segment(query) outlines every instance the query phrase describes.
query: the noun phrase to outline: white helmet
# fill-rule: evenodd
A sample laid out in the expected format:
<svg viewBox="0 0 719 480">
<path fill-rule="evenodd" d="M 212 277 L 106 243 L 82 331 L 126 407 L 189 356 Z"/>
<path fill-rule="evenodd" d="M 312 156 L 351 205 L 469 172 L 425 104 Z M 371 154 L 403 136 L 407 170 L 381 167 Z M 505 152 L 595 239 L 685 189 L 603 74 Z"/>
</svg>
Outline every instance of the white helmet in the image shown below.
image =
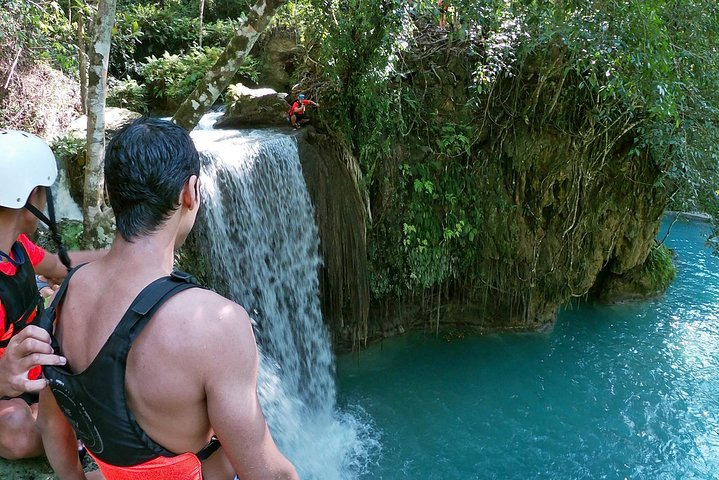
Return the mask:
<svg viewBox="0 0 719 480">
<path fill-rule="evenodd" d="M 54 182 L 57 176 L 57 166 L 54 154 L 47 144 L 37 136 L 16 130 L 0 130 L 0 183 L 0 207 L 19 209 L 24 207 L 30 194 L 35 187 L 40 186 L 50 187 Z"/>
</svg>

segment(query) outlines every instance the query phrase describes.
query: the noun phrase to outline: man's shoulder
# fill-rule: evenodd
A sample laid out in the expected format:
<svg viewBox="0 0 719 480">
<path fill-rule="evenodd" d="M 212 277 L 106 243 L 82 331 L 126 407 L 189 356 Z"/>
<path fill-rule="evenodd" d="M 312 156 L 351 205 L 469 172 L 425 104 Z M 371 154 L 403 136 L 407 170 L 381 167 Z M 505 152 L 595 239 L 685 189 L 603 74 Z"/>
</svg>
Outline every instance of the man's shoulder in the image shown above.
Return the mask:
<svg viewBox="0 0 719 480">
<path fill-rule="evenodd" d="M 171 307 L 175 314 L 184 317 L 201 317 L 208 320 L 212 319 L 216 320 L 221 318 L 234 317 L 246 317 L 247 313 L 243 307 L 211 290 L 203 288 L 191 288 L 175 296 L 171 303 Z"/>
<path fill-rule="evenodd" d="M 197 310 L 217 309 L 234 308 L 242 309 L 241 306 L 229 299 L 211 290 L 200 285 L 197 286 L 200 288 L 192 288 L 188 289 L 178 296 L 179 299 L 183 299 L 190 304 L 187 306 L 190 311 Z"/>
<path fill-rule="evenodd" d="M 166 332 L 177 341 L 183 344 L 188 343 L 200 346 L 210 342 L 219 347 L 222 341 L 241 342 L 252 338 L 249 334 L 252 330 L 251 321 L 245 309 L 238 304 L 212 291 L 199 288 L 191 288 L 180 293 L 173 297 L 159 311 L 156 326 Z M 189 344 L 182 348 L 195 348 Z"/>
</svg>

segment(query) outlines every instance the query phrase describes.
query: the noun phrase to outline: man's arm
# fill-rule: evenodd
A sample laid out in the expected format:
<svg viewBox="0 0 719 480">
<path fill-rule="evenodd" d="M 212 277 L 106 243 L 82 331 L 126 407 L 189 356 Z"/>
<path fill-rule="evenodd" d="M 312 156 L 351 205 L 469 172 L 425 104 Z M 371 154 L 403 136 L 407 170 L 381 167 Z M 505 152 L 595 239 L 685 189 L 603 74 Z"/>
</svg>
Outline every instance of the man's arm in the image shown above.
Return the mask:
<svg viewBox="0 0 719 480">
<path fill-rule="evenodd" d="M 67 275 L 67 269 L 61 262 L 57 254 L 56 254 L 47 251 L 43 259 L 35 268 L 36 273 L 45 277 L 58 283 Z M 108 250 L 92 250 L 88 251 L 79 251 L 67 252 L 73 266 L 94 261 L 104 256 Z"/>
<path fill-rule="evenodd" d="M 50 464 L 60 480 L 87 480 L 77 454 L 77 441 L 74 431 L 58 406 L 50 389 L 46 388 L 40 392 L 38 419 L 37 424 L 40 430 L 46 455 Z"/>
<path fill-rule="evenodd" d="M 241 307 L 234 305 L 225 309 L 216 325 L 221 328 L 215 331 L 212 354 L 202 359 L 205 376 L 205 387 L 210 422 L 238 476 L 243 480 L 270 479 L 286 479 L 293 480 L 299 478 L 294 467 L 277 448 L 269 430 L 257 396 L 258 355 L 254 336 L 248 315 Z M 223 359 L 218 363 L 217 358 Z"/>
<path fill-rule="evenodd" d="M 48 385 L 46 379 L 28 380 L 28 371 L 36 365 L 64 365 L 67 360 L 63 357 L 54 355 L 52 349 L 48 332 L 34 325 L 29 325 L 19 333 L 12 337 L 4 353 L 0 359 L 0 396 L 15 397 L 27 392 L 33 393 L 38 392 Z"/>
</svg>

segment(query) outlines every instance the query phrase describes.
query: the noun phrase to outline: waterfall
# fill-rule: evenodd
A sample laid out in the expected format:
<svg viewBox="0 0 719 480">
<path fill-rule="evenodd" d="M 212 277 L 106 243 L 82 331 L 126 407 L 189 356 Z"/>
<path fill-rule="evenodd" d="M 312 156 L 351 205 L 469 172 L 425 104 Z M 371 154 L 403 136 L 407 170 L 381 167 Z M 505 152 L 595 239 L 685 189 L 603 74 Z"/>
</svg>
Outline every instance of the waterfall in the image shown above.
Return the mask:
<svg viewBox="0 0 719 480">
<path fill-rule="evenodd" d="M 272 433 L 279 447 L 296 466 L 301 478 L 328 480 L 357 478 L 367 460 L 373 436 L 368 427 L 357 419 L 357 414 L 337 411 L 333 353 L 320 310 L 318 270 L 321 265 L 318 233 L 310 200 L 302 174 L 295 138 L 273 130 L 202 130 L 191 133 L 205 160 L 201 177 L 202 206 L 196 227 L 202 229 L 198 242 L 207 263 L 213 289 L 244 306 L 253 320 L 260 351 L 259 396 Z"/>
<path fill-rule="evenodd" d="M 80 208 L 70 195 L 68 182 L 65 170 L 61 168 L 57 182 L 53 185 L 52 189 L 55 211 L 55 213 L 57 220 L 65 220 L 65 219 L 82 221 L 83 217 Z"/>
</svg>

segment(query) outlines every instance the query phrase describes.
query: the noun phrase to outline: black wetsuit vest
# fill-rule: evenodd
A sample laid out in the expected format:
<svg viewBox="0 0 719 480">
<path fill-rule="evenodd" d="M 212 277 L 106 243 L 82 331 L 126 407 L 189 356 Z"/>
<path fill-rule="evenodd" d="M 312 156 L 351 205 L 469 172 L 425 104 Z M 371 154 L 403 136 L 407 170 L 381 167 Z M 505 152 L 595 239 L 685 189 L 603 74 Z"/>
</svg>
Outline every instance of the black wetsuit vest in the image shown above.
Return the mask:
<svg viewBox="0 0 719 480">
<path fill-rule="evenodd" d="M 125 392 L 125 374 L 127 357 L 133 341 L 141 332 L 161 305 L 174 295 L 189 288 L 198 287 L 193 276 L 180 272 L 174 272 L 171 276 L 161 278 L 146 286 L 135 299 L 93 361 L 82 373 L 73 374 L 68 367 L 44 366 L 43 371 L 57 402 L 78 436 L 88 450 L 101 461 L 120 467 L 135 466 L 161 456 L 172 457 L 176 455 L 149 438 L 139 425 L 133 413 L 128 409 Z M 68 276 L 43 316 L 42 326 L 46 328 L 54 322 L 57 308 L 61 302 L 75 268 Z M 219 442 L 215 441 L 196 454 L 202 461 L 219 447 Z M 53 336 L 53 348 L 60 355 L 58 343 Z"/>
<path fill-rule="evenodd" d="M 13 336 L 26 327 L 34 312 L 38 320 L 43 311 L 44 303 L 38 291 L 34 270 L 24 246 L 19 242 L 15 242 L 12 247 L 12 262 L 17 268 L 15 275 L 8 275 L 0 272 L 0 300 L 5 310 L 6 315 L 4 327 L 6 331 L 13 325 Z M 9 338 L 0 342 L 0 349 L 6 348 L 10 340 Z M 0 330 L 0 335 L 6 333 Z"/>
</svg>

